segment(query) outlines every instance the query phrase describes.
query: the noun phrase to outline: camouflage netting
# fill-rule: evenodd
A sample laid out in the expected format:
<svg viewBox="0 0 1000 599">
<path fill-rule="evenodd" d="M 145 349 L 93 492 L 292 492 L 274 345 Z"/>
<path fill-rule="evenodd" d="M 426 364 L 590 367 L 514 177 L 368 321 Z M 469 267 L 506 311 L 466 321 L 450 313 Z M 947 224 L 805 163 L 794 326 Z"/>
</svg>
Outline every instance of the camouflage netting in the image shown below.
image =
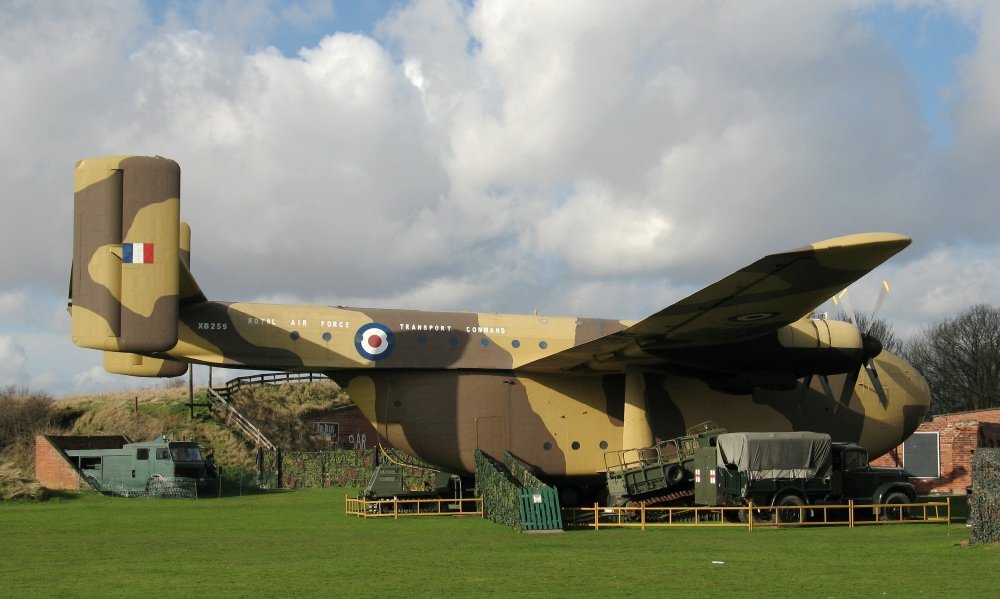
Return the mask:
<svg viewBox="0 0 1000 599">
<path fill-rule="evenodd" d="M 503 464 L 477 449 L 475 453 L 476 475 L 475 481 L 476 495 L 483 497 L 483 508 L 485 517 L 499 524 L 510 526 L 517 531 L 523 531 L 520 509 L 519 491 L 523 488 L 539 488 L 548 486 L 534 475 L 530 466 L 509 452 L 505 452 Z"/>
<path fill-rule="evenodd" d="M 363 451 L 344 449 L 325 451 L 281 451 L 281 488 L 317 488 L 332 487 L 363 488 L 368 485 L 375 465 L 375 450 Z M 393 460 L 404 464 L 404 483 L 409 489 L 423 490 L 431 488 L 436 470 L 416 465 L 399 451 L 390 448 L 386 452 Z M 263 459 L 263 464 L 257 463 L 264 476 L 258 479 L 257 486 L 264 488 L 278 488 L 278 452 L 264 451 L 258 460 Z"/>
<path fill-rule="evenodd" d="M 973 492 L 970 499 L 969 518 L 972 524 L 970 543 L 993 543 L 1000 542 L 1000 448 L 978 448 L 975 453 L 972 464 L 973 474 Z"/>
<path fill-rule="evenodd" d="M 283 472 L 282 486 L 288 488 L 345 487 L 364 487 L 370 478 L 375 455 L 370 451 L 335 450 L 324 452 L 284 452 L 282 468 Z"/>
<path fill-rule="evenodd" d="M 545 487 L 549 486 L 534 475 L 530 466 L 509 452 L 505 451 L 504 460 L 507 467 L 524 488 L 532 488 Z"/>
<path fill-rule="evenodd" d="M 483 508 L 485 517 L 499 524 L 510 526 L 518 531 L 522 531 L 519 503 L 519 483 L 513 475 L 503 464 L 477 449 L 475 453 L 475 460 L 476 468 L 475 481 L 476 495 L 483 497 Z"/>
</svg>

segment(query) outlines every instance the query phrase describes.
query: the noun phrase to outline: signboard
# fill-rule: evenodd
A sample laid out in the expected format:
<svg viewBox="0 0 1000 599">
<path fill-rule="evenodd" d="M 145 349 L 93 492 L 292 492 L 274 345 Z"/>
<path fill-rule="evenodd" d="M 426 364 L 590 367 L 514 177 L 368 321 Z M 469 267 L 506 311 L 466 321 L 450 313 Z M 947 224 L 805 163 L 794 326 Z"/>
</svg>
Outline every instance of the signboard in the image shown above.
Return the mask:
<svg viewBox="0 0 1000 599">
<path fill-rule="evenodd" d="M 928 478 L 935 479 L 940 477 L 940 465 L 939 432 L 916 432 L 903 443 L 903 468 L 916 478 Z"/>
</svg>

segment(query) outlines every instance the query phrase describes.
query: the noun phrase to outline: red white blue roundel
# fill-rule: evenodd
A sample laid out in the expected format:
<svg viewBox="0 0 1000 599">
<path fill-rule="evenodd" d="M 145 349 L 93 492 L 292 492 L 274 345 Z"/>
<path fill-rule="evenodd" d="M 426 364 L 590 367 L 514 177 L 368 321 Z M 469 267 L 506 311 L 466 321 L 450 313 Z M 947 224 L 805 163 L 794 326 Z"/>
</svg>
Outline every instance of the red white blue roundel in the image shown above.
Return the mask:
<svg viewBox="0 0 1000 599">
<path fill-rule="evenodd" d="M 369 360 L 377 361 L 387 357 L 391 353 L 394 343 L 394 337 L 391 331 L 385 325 L 378 323 L 370 323 L 361 327 L 356 334 L 355 339 L 355 345 L 357 350 L 361 356 Z"/>
</svg>

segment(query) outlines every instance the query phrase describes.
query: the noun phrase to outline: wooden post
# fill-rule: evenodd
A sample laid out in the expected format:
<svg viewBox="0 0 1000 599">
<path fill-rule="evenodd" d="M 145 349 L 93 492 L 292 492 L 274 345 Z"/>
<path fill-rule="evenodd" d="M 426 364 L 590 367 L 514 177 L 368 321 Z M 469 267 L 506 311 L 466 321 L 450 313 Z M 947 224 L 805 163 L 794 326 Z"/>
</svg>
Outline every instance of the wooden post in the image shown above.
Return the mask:
<svg viewBox="0 0 1000 599">
<path fill-rule="evenodd" d="M 283 468 L 283 458 L 281 448 L 277 446 L 276 451 L 276 461 L 277 479 L 276 488 L 282 488 Z"/>
</svg>

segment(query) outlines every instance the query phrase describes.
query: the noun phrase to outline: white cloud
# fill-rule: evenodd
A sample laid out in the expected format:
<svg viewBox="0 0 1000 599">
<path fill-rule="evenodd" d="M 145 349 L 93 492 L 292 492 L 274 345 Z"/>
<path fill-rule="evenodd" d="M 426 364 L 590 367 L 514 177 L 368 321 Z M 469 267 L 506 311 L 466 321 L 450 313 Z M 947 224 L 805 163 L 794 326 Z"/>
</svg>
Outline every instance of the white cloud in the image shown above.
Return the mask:
<svg viewBox="0 0 1000 599">
<path fill-rule="evenodd" d="M 1000 245 L 982 247 L 970 246 L 938 248 L 919 259 L 899 267 L 893 276 L 893 283 L 899 297 L 895 300 L 902 303 L 900 312 L 908 322 L 907 330 L 912 331 L 922 324 L 927 324 L 957 315 L 970 306 L 981 303 L 989 303 L 1000 307 Z"/>
<path fill-rule="evenodd" d="M 296 53 L 268 48 L 270 37 L 290 24 L 301 31 L 333 14 L 329 1 L 169 4 L 160 16 L 140 2 L 4 4 L 0 9 L 0 120 L 5 132 L 0 157 L 7 193 L 0 205 L 1 222 L 14 223 L 0 240 L 0 267 L 6 287 L 0 294 L 0 319 L 21 319 L 38 304 L 51 316 L 64 292 L 71 246 L 71 167 L 80 157 L 109 153 L 148 153 L 174 157 L 183 169 L 182 212 L 194 229 L 192 268 L 207 293 L 217 299 L 276 298 L 436 309 L 451 308 L 640 317 L 764 255 L 833 236 L 870 229 L 910 233 L 919 243 L 885 267 L 908 293 L 906 322 L 938 319 L 962 302 L 995 301 L 997 288 L 976 281 L 995 274 L 1000 176 L 991 161 L 999 149 L 1000 93 L 993 67 L 1000 58 L 1000 11 L 990 4 L 945 3 L 928 10 L 953 11 L 979 30 L 979 44 L 964 61 L 956 86 L 954 143 L 942 150 L 925 127 L 915 83 L 897 53 L 861 21 L 856 9 L 879 3 L 526 3 L 423 0 L 398 6 L 370 35 L 328 32 Z M 65 319 L 31 317 L 55 328 L 68 345 Z M 81 364 L 82 381 L 101 382 Z"/>
<path fill-rule="evenodd" d="M 74 378 L 74 383 L 76 387 L 84 390 L 90 390 L 102 388 L 109 388 L 121 383 L 120 377 L 110 374 L 101 366 L 95 366 L 85 371 L 76 374 Z"/>
<path fill-rule="evenodd" d="M 574 195 L 540 219 L 534 232 L 537 236 L 532 245 L 543 254 L 558 256 L 571 271 L 585 277 L 615 277 L 661 269 L 672 260 L 670 253 L 663 250 L 675 240 L 669 236 L 672 224 L 654 208 L 632 207 L 616 198 L 605 185 L 582 183 Z"/>
<path fill-rule="evenodd" d="M 27 380 L 27 357 L 23 349 L 12 336 L 0 335 L 0 386 L 23 385 Z"/>
<path fill-rule="evenodd" d="M 22 290 L 7 292 L 0 292 L 0 321 L 25 318 L 25 310 L 28 304 L 28 295 L 26 291 Z"/>
</svg>

